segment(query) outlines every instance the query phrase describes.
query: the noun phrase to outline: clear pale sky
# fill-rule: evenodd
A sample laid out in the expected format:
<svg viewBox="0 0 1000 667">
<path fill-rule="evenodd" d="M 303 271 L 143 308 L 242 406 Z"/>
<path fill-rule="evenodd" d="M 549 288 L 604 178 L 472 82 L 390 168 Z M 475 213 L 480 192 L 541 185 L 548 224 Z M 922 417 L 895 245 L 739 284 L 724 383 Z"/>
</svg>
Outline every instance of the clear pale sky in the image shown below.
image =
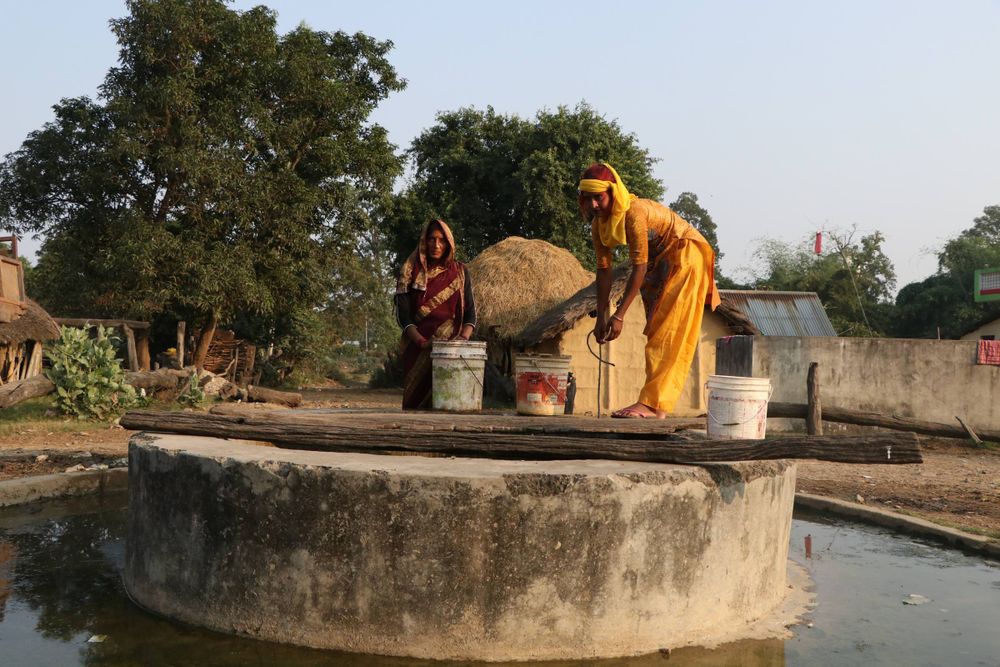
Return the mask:
<svg viewBox="0 0 1000 667">
<path fill-rule="evenodd" d="M 901 287 L 936 271 L 935 249 L 972 223 L 986 205 L 1000 204 L 1000 0 L 804 2 L 800 1 L 608 2 L 537 0 L 530 2 L 272 0 L 282 33 L 302 22 L 317 30 L 361 32 L 396 43 L 390 59 L 409 86 L 383 104 L 374 116 L 401 150 L 442 111 L 471 105 L 531 117 L 540 109 L 586 102 L 633 134 L 659 160 L 654 172 L 666 184 L 668 202 L 685 190 L 696 193 L 717 224 L 725 274 L 741 278 L 761 237 L 802 243 L 819 229 L 881 231 Z M 17 149 L 27 134 L 52 118 L 51 106 L 64 96 L 93 95 L 118 53 L 106 21 L 124 14 L 123 2 L 112 0 L 0 0 L 0 91 L 0 155 Z M 258 4 L 240 0 L 237 9 Z"/>
</svg>

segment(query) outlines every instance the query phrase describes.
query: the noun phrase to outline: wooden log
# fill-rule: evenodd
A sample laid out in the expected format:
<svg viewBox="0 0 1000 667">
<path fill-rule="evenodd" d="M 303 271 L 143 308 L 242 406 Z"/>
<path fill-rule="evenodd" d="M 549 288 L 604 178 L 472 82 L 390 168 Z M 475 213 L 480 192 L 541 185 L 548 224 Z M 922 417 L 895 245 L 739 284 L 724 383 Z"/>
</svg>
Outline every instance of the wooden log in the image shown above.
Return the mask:
<svg viewBox="0 0 1000 667">
<path fill-rule="evenodd" d="M 290 407 L 296 407 L 302 403 L 302 397 L 301 393 L 285 392 L 252 385 L 248 385 L 246 389 L 246 400 L 253 402 L 260 402 L 273 403 Z"/>
<path fill-rule="evenodd" d="M 976 445 L 982 445 L 983 441 L 971 427 L 960 417 L 956 415 L 956 419 Z"/>
<path fill-rule="evenodd" d="M 130 320 L 114 319 L 86 318 L 64 318 L 58 317 L 53 319 L 58 325 L 79 328 L 89 328 L 98 326 L 111 327 L 118 327 L 126 325 L 135 330 L 148 330 L 151 326 L 150 322 Z"/>
<path fill-rule="evenodd" d="M 137 389 L 144 389 L 148 392 L 154 392 L 162 390 L 176 390 L 181 382 L 187 379 L 192 372 L 185 370 L 168 369 L 164 368 L 156 371 L 138 371 L 125 373 L 126 381 Z"/>
<path fill-rule="evenodd" d="M 827 406 L 823 410 L 823 419 L 828 422 L 845 423 L 856 425 L 872 426 L 901 431 L 907 431 L 924 435 L 964 439 L 968 437 L 966 431 L 959 426 L 867 412 L 850 410 Z M 807 413 L 807 405 L 794 403 L 772 402 L 768 404 L 768 418 L 805 418 Z M 1000 431 L 977 429 L 978 435 L 984 440 L 1000 443 Z"/>
<path fill-rule="evenodd" d="M 0 386 L 0 409 L 7 408 L 26 400 L 47 395 L 55 391 L 55 386 L 45 375 L 38 375 L 33 377 Z"/>
<path fill-rule="evenodd" d="M 820 389 L 818 373 L 818 362 L 811 362 L 809 367 L 807 381 L 807 409 L 806 421 L 807 433 L 810 435 L 823 435 L 822 416 L 822 412 L 820 400 Z"/>
<path fill-rule="evenodd" d="M 542 460 L 601 459 L 681 464 L 783 459 L 814 459 L 847 463 L 866 463 L 901 464 L 922 462 L 915 434 L 879 434 L 868 436 L 793 437 L 777 439 L 679 442 L 507 434 L 503 435 L 438 431 L 390 431 L 321 425 L 289 416 L 279 421 L 253 415 L 229 416 L 198 413 L 174 413 L 131 411 L 121 418 L 121 425 L 129 429 L 202 436 L 268 441 L 282 446 L 325 451 L 376 453 L 390 451 L 480 457 Z"/>
<path fill-rule="evenodd" d="M 128 360 L 129 367 L 129 371 L 134 372 L 139 371 L 139 366 L 134 332 L 127 324 L 123 324 L 122 329 L 125 335 Z"/>
</svg>

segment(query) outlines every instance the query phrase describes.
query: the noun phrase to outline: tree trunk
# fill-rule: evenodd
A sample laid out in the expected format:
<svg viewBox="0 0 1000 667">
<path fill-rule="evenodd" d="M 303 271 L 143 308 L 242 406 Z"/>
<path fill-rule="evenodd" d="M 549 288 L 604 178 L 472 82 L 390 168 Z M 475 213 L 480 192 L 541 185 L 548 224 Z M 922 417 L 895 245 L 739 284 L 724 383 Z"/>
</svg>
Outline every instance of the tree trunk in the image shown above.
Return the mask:
<svg viewBox="0 0 1000 667">
<path fill-rule="evenodd" d="M 160 369 L 156 371 L 125 372 L 126 382 L 137 389 L 144 389 L 148 392 L 153 392 L 161 390 L 173 390 L 177 389 L 182 380 L 186 380 L 190 375 L 190 371 L 171 369 Z"/>
<path fill-rule="evenodd" d="M 209 321 L 208 326 L 203 329 L 199 338 L 192 362 L 192 363 L 199 371 L 203 369 L 206 357 L 217 327 L 219 322 L 219 316 L 217 312 L 213 311 Z"/>
<path fill-rule="evenodd" d="M 130 411 L 121 420 L 121 425 L 129 429 L 203 436 L 267 441 L 294 448 L 327 451 L 375 453 L 394 451 L 508 459 L 553 460 L 578 459 L 600 459 L 682 464 L 783 459 L 813 459 L 849 463 L 905 464 L 922 462 L 915 434 L 879 434 L 868 436 L 791 437 L 768 440 L 740 440 L 683 442 L 505 434 L 438 431 L 397 430 L 388 434 L 385 430 L 344 427 L 291 416 L 278 420 L 250 414 L 229 416 L 194 413 L 173 413 Z"/>
</svg>

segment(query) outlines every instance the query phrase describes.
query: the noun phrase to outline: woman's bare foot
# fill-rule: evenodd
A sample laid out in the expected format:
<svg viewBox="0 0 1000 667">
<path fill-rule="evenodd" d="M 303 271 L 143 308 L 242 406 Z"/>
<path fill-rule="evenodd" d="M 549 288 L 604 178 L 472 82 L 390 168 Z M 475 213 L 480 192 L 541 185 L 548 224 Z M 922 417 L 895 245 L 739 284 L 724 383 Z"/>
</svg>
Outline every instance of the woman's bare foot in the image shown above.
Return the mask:
<svg viewBox="0 0 1000 667">
<path fill-rule="evenodd" d="M 664 419 L 667 415 L 666 411 L 656 410 L 640 402 L 631 405 L 613 412 L 611 416 L 615 418 L 639 418 Z"/>
</svg>

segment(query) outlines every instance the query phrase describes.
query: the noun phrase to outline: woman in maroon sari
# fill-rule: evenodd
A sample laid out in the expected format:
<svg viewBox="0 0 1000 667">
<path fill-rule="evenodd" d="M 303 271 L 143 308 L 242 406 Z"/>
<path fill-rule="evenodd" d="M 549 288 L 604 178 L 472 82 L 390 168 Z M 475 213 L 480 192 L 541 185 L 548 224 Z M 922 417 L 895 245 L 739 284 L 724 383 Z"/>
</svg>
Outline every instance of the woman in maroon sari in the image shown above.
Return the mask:
<svg viewBox="0 0 1000 667">
<path fill-rule="evenodd" d="M 431 369 L 430 350 L 432 340 L 469 339 L 474 329 L 476 320 L 474 298 L 468 272 L 463 264 L 455 260 L 455 244 L 452 232 L 443 220 L 432 220 L 424 227 L 418 247 L 404 262 L 397 282 L 395 304 L 397 320 L 402 328 L 402 354 L 404 377 L 403 409 L 429 409 L 431 398 Z"/>
</svg>

